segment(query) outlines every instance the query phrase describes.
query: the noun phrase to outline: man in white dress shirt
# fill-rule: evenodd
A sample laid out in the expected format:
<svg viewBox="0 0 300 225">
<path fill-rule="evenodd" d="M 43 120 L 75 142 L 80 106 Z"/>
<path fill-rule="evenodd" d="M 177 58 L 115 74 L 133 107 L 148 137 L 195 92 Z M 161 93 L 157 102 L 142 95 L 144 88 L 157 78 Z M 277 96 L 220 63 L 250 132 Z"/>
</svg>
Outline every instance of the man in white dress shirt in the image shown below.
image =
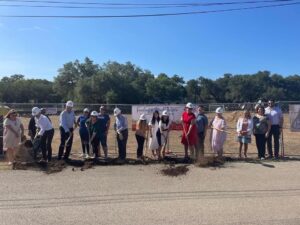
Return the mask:
<svg viewBox="0 0 300 225">
<path fill-rule="evenodd" d="M 281 109 L 277 106 L 275 106 L 274 101 L 275 100 L 269 100 L 268 102 L 268 106 L 265 110 L 265 114 L 268 116 L 269 120 L 271 123 L 271 129 L 269 133 L 269 135 L 267 139 L 267 146 L 268 150 L 269 158 L 273 158 L 272 143 L 272 137 L 273 135 L 274 143 L 274 155 L 277 160 L 279 156 L 279 143 L 280 133 L 282 132 L 283 120 L 283 115 Z"/>
<path fill-rule="evenodd" d="M 36 135 L 41 137 L 41 145 L 42 153 L 43 157 L 41 161 L 51 161 L 52 157 L 52 145 L 51 147 L 53 137 L 54 135 L 54 130 L 52 124 L 47 116 L 43 115 L 38 107 L 34 107 L 32 110 L 32 116 L 36 117 L 35 118 L 36 125 L 39 129 L 39 131 Z"/>
</svg>

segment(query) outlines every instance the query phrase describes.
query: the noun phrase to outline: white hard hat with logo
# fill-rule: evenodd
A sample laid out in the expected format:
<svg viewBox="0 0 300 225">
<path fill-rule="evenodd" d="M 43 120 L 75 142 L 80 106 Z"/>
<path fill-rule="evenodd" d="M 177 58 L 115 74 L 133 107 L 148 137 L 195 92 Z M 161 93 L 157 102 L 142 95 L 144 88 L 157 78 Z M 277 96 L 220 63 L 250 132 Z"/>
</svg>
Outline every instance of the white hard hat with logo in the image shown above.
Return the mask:
<svg viewBox="0 0 300 225">
<path fill-rule="evenodd" d="M 99 115 L 97 111 L 92 111 L 91 116 L 93 116 L 97 117 Z"/>
<path fill-rule="evenodd" d="M 145 115 L 146 114 L 141 114 L 139 120 L 147 120 L 147 119 Z"/>
<path fill-rule="evenodd" d="M 222 107 L 218 107 L 216 110 L 217 115 L 218 114 L 222 114 L 224 111 Z"/>
<path fill-rule="evenodd" d="M 167 110 L 165 110 L 162 112 L 162 116 L 169 116 L 169 114 Z"/>
<path fill-rule="evenodd" d="M 86 108 L 82 111 L 85 112 L 89 112 L 89 110 L 90 109 Z"/>
<path fill-rule="evenodd" d="M 193 109 L 194 107 L 192 103 L 187 103 L 186 106 L 186 108 Z"/>
<path fill-rule="evenodd" d="M 37 108 L 39 107 L 35 107 L 33 108 L 32 109 L 32 116 L 37 116 L 40 112 L 41 114 L 41 109 Z"/>
<path fill-rule="evenodd" d="M 122 111 L 118 108 L 115 108 L 114 111 L 114 116 L 116 116 L 120 114 L 121 112 Z"/>
<path fill-rule="evenodd" d="M 67 101 L 66 106 L 67 107 L 72 107 L 73 109 L 74 103 L 72 101 Z"/>
</svg>

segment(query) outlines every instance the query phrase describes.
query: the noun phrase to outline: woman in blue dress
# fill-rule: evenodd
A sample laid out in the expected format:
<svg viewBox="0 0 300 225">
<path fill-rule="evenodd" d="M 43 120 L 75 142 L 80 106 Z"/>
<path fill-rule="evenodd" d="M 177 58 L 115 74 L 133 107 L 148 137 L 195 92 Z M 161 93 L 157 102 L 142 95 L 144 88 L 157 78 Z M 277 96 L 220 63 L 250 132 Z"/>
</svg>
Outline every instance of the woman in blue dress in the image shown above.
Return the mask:
<svg viewBox="0 0 300 225">
<path fill-rule="evenodd" d="M 83 111 L 83 115 L 80 115 L 77 121 L 77 125 L 79 126 L 79 132 L 82 146 L 82 150 L 83 152 L 81 156 L 82 157 L 88 158 L 89 156 L 89 152 L 90 148 L 89 143 L 89 134 L 88 130 L 86 126 L 86 123 L 90 116 L 89 109 L 85 108 Z"/>
</svg>

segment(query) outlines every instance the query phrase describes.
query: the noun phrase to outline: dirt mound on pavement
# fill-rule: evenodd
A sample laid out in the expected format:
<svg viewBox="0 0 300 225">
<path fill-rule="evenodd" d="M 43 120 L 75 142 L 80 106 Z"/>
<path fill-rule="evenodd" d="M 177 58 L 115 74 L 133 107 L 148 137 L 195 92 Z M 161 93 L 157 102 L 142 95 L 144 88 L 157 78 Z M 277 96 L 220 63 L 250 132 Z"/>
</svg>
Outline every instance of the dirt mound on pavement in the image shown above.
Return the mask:
<svg viewBox="0 0 300 225">
<path fill-rule="evenodd" d="M 176 177 L 179 176 L 186 175 L 189 170 L 188 165 L 184 165 L 178 166 L 170 165 L 169 167 L 161 170 L 161 173 L 166 176 Z"/>
</svg>

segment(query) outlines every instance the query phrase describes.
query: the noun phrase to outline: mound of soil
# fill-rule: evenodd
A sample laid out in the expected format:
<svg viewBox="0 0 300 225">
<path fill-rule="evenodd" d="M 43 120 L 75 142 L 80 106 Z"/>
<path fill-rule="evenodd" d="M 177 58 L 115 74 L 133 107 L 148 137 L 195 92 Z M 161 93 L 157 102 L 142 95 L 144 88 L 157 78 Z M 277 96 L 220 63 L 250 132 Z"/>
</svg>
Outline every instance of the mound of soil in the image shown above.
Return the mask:
<svg viewBox="0 0 300 225">
<path fill-rule="evenodd" d="M 175 166 L 171 165 L 169 167 L 161 170 L 161 173 L 166 176 L 176 177 L 179 176 L 186 175 L 189 170 L 188 165 Z"/>
</svg>

